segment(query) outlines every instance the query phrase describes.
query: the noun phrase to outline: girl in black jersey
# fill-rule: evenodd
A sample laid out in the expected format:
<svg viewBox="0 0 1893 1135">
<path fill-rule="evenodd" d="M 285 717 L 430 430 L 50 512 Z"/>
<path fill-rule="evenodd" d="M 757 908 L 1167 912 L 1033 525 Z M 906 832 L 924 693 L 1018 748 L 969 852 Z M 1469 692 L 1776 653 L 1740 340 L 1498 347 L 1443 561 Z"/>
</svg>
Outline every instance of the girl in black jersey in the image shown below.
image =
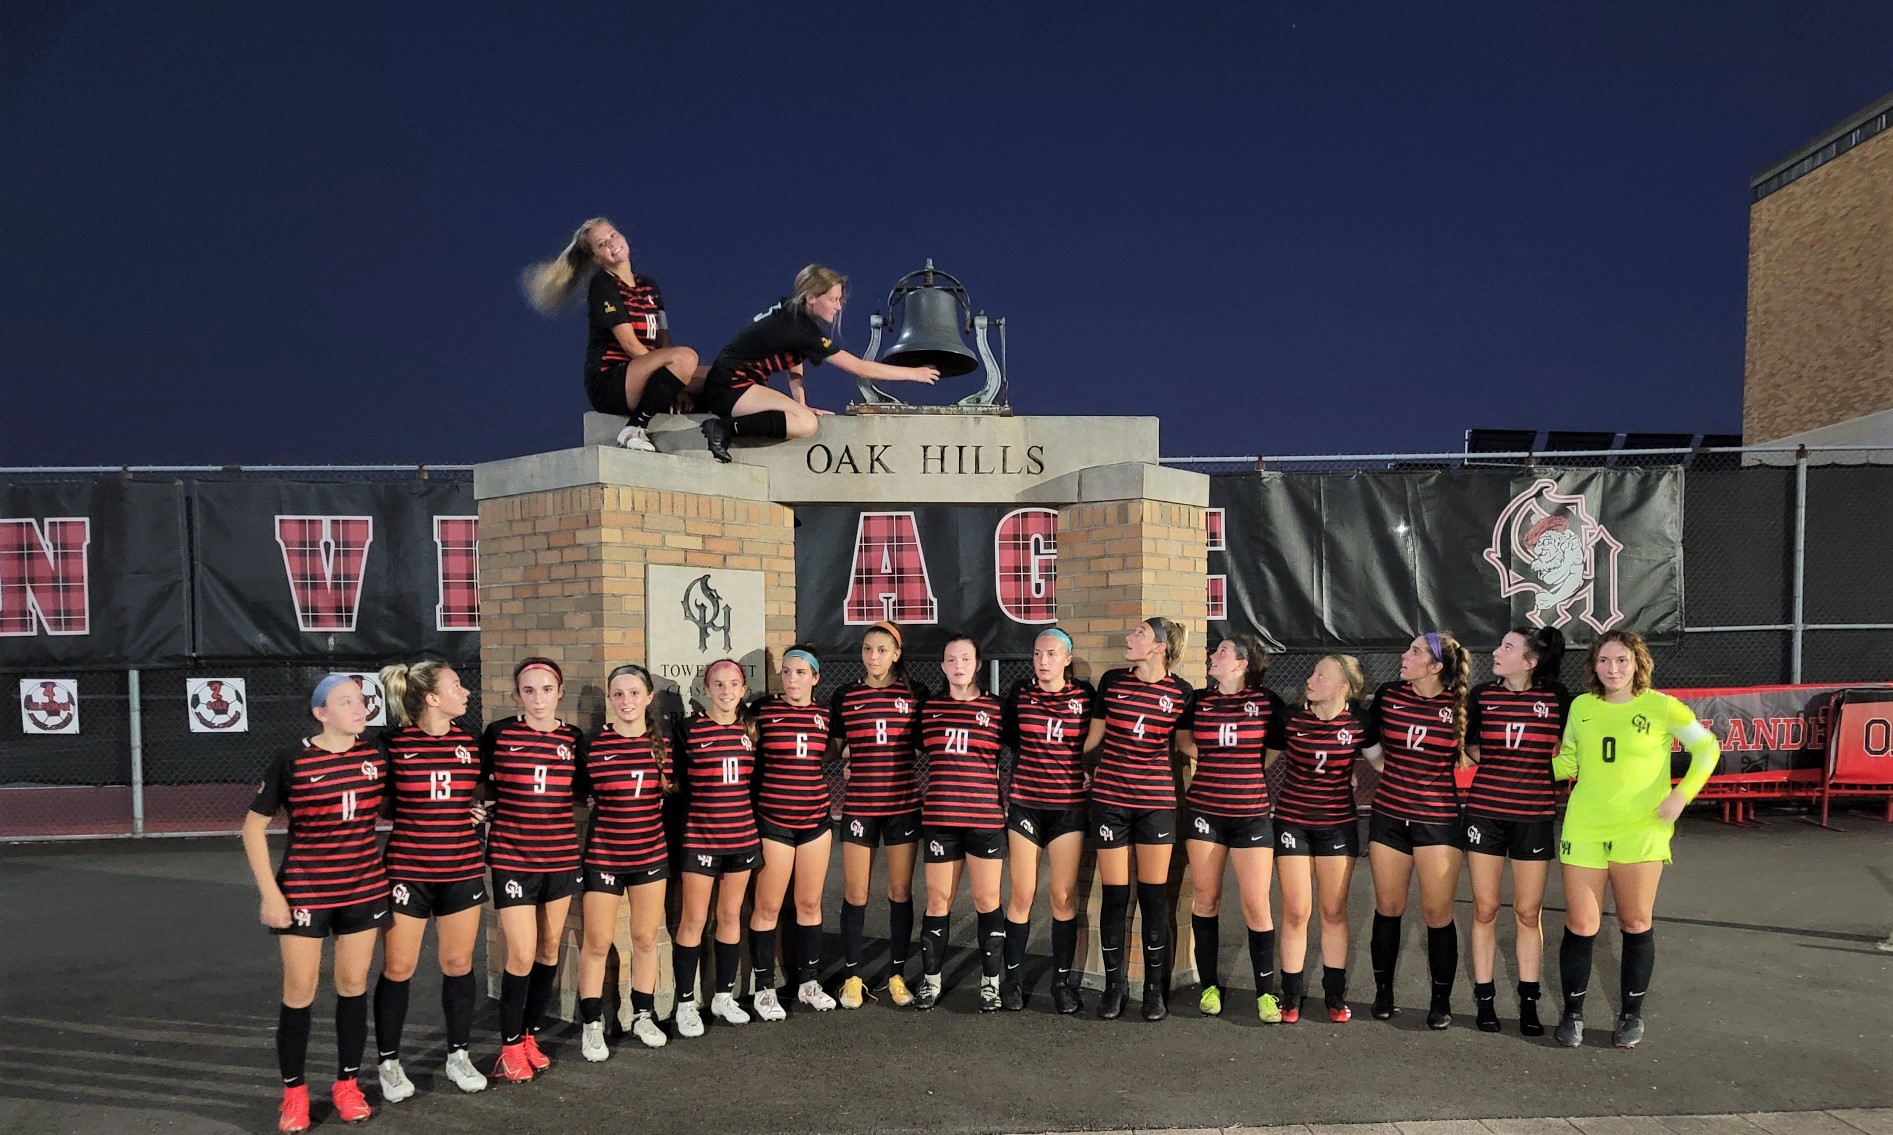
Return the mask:
<svg viewBox="0 0 1893 1135">
<path fill-rule="evenodd" d="M 531 303 L 545 314 L 553 314 L 571 298 L 582 280 L 586 282 L 589 337 L 584 375 L 587 398 L 596 411 L 630 418 L 617 441 L 627 448 L 656 451 L 644 428 L 655 414 L 666 411 L 698 376 L 698 353 L 688 347 L 672 345 L 661 291 L 653 279 L 634 273 L 627 240 L 608 220 L 596 217 L 583 223 L 560 255 L 526 270 L 524 284 Z"/>
<path fill-rule="evenodd" d="M 1477 1024 L 1481 1031 L 1500 1031 L 1493 980 L 1505 863 L 1511 861 L 1520 1032 L 1531 1037 L 1545 1032 L 1537 1015 L 1543 947 L 1540 911 L 1551 861 L 1558 851 L 1552 828 L 1558 799 L 1550 764 L 1561 742 L 1571 696 L 1559 681 L 1565 638 L 1556 627 L 1518 627 L 1507 633 L 1493 653 L 1493 680 L 1475 690 L 1468 704 L 1467 754 L 1477 767 L 1467 802 L 1465 828 L 1473 901 L 1471 942 Z"/>
<path fill-rule="evenodd" d="M 1463 757 L 1471 654 L 1448 633 L 1430 632 L 1414 638 L 1401 658 L 1400 679 L 1377 690 L 1370 712 L 1384 752 L 1370 820 L 1370 859 L 1376 903 L 1369 949 L 1377 988 L 1371 1012 L 1376 1019 L 1388 1020 L 1396 1013 L 1393 985 L 1411 879 L 1417 872 L 1423 920 L 1426 925 L 1431 991 L 1426 1026 L 1443 1030 L 1451 1024 L 1450 997 L 1458 966 L 1458 942 L 1453 910 L 1462 863 L 1463 819 L 1454 774 Z"/>
<path fill-rule="evenodd" d="M 1304 967 L 1308 927 L 1318 900 L 1320 916 L 1324 998 L 1329 1019 L 1340 1024 L 1352 1018 L 1346 1002 L 1348 942 L 1348 893 L 1360 843 L 1354 785 L 1357 756 L 1378 757 L 1378 744 L 1369 715 L 1357 706 L 1366 681 L 1358 661 L 1350 655 L 1327 655 L 1318 662 L 1305 685 L 1305 702 L 1287 721 L 1283 749 L 1268 752 L 1269 764 L 1284 758 L 1287 763 L 1275 809 L 1276 868 L 1282 891 L 1282 924 L 1279 938 L 1282 987 L 1281 1020 L 1288 1024 L 1299 1020 L 1305 987 Z"/>
<path fill-rule="evenodd" d="M 785 1018 L 775 987 L 778 921 L 783 903 L 793 885 L 799 1002 L 820 1013 L 837 1007 L 818 979 L 823 922 L 822 901 L 833 841 L 830 796 L 825 776 L 830 745 L 829 710 L 813 701 L 821 666 L 812 646 L 796 645 L 784 653 L 780 670 L 783 692 L 760 699 L 751 709 L 757 718 L 759 762 L 756 799 L 757 821 L 762 839 L 763 865 L 758 873 L 749 927 L 756 1014 L 766 1022 Z"/>
<path fill-rule="evenodd" d="M 1221 1015 L 1222 1001 L 1218 972 L 1221 900 L 1226 862 L 1233 861 L 1248 938 L 1259 1016 L 1264 1023 L 1279 1023 L 1282 1015 L 1275 993 L 1275 931 L 1270 901 L 1275 847 L 1265 772 L 1267 750 L 1284 747 L 1284 713 L 1279 699 L 1261 684 L 1269 661 L 1259 642 L 1247 635 L 1226 637 L 1211 654 L 1208 663 L 1209 686 L 1197 692 L 1177 731 L 1178 747 L 1190 763 L 1187 801 L 1190 811 L 1187 848 L 1194 885 L 1192 924 L 1195 956 L 1201 987 L 1199 1006 L 1204 1015 Z"/>
<path fill-rule="evenodd" d="M 918 1011 L 932 1008 L 940 995 L 951 911 L 963 869 L 968 879 L 976 915 L 982 962 L 979 1007 L 982 1013 L 1002 1008 L 999 989 L 1005 933 L 1000 905 L 1006 830 L 999 778 L 1003 707 L 997 698 L 979 688 L 980 653 L 976 644 L 965 635 L 952 635 L 946 641 L 941 666 L 948 685 L 943 696 L 929 700 L 921 709 L 919 724 L 920 744 L 929 759 L 923 806 L 927 908 L 922 930 L 923 978 L 912 1003 Z"/>
<path fill-rule="evenodd" d="M 442 982 L 441 999 L 448 1044 L 446 1072 L 456 1086 L 467 1093 L 483 1090 L 488 1084 L 467 1053 L 477 992 L 472 967 L 486 889 L 485 870 L 477 823 L 485 818 L 479 799 L 478 742 L 455 723 L 467 711 L 469 695 L 453 668 L 438 659 L 383 668 L 379 676 L 397 727 L 383 732 L 380 741 L 390 764 L 392 830 L 384 853 L 394 907 L 383 941 L 383 968 L 373 996 L 382 1098 L 393 1103 L 414 1095 L 399 1058 L 411 982 L 430 917 L 435 925 Z"/>
<path fill-rule="evenodd" d="M 1095 709 L 1096 693 L 1090 684 L 1071 677 L 1072 641 L 1065 631 L 1051 627 L 1038 634 L 1033 649 L 1033 675 L 1009 692 L 1005 704 L 1005 741 L 1015 754 L 1008 801 L 1010 895 L 1006 910 L 1005 978 L 999 985 L 1003 1009 L 1020 1010 L 1026 1002 L 1020 975 L 1028 944 L 1041 849 L 1049 861 L 1048 899 L 1051 906 L 1053 970 L 1051 988 L 1055 1009 L 1062 1014 L 1076 1013 L 1082 1006 L 1071 977 L 1077 937 L 1077 884 L 1087 818 L 1085 807 L 1086 781 L 1082 752 Z"/>
<path fill-rule="evenodd" d="M 936 367 L 903 367 L 862 359 L 838 347 L 836 325 L 841 313 L 846 279 L 826 266 L 810 264 L 796 275 L 791 296 L 759 315 L 718 353 L 705 381 L 701 405 L 716 416 L 701 424 L 710 452 L 720 462 L 732 460 L 727 447 L 733 438 L 805 438 L 815 434 L 818 416 L 829 412 L 808 406 L 804 386 L 804 363 L 830 363 L 848 374 L 873 381 L 911 381 L 933 384 L 939 377 Z M 769 386 L 771 375 L 788 372 L 789 395 Z"/>
<path fill-rule="evenodd" d="M 626 664 L 612 670 L 606 686 L 611 718 L 586 747 L 585 771 L 593 798 L 583 851 L 583 935 L 579 959 L 578 984 L 582 1056 L 593 1062 L 609 1058 L 603 1019 L 603 989 L 607 958 L 614 944 L 619 912 L 628 894 L 632 1033 L 646 1047 L 663 1047 L 668 1037 L 656 1022 L 654 1000 L 658 976 L 657 935 L 663 920 L 669 869 L 662 800 L 674 787 L 670 772 L 669 747 L 655 704 L 655 686 L 646 668 Z"/>
<path fill-rule="evenodd" d="M 743 925 L 742 908 L 752 872 L 763 862 L 751 796 L 757 737 L 755 719 L 744 704 L 747 677 L 740 663 L 723 658 L 707 666 L 704 677 L 707 705 L 683 728 L 679 761 L 687 802 L 682 848 L 681 915 L 672 941 L 677 1003 L 673 1019 L 680 1037 L 703 1036 L 704 1028 L 696 994 L 703 936 L 714 896 L 716 911 L 715 944 L 716 988 L 711 1001 L 711 1014 L 731 1025 L 745 1025 L 752 1019 L 736 1000 L 735 991 Z"/>
<path fill-rule="evenodd" d="M 376 841 L 375 827 L 386 783 L 386 762 L 379 748 L 359 741 L 368 717 L 360 685 L 347 675 L 330 674 L 316 686 L 310 707 L 322 730 L 281 755 L 267 770 L 241 830 L 244 851 L 261 898 L 259 918 L 278 938 L 284 976 L 275 1045 L 284 1088 L 277 1130 L 298 1133 L 310 1127 L 308 1092 L 304 1075 L 312 1006 L 320 976 L 324 938 L 334 935 L 335 1022 L 339 1069 L 331 1093 L 337 1117 L 349 1124 L 367 1119 L 372 1113 L 356 1081 L 367 1034 L 366 982 L 378 934 L 389 918 L 388 885 Z M 272 869 L 266 831 L 278 810 L 287 812 L 289 831 L 281 865 Z"/>
<path fill-rule="evenodd" d="M 1125 659 L 1131 666 L 1106 672 L 1098 685 L 1099 708 L 1087 735 L 1086 752 L 1102 749 L 1091 785 L 1090 821 L 1097 840 L 1097 872 L 1103 888 L 1098 938 L 1107 981 L 1097 1010 L 1100 1019 L 1116 1019 L 1122 1012 L 1127 997 L 1124 946 L 1131 874 L 1131 846 L 1135 844 L 1137 887 L 1145 971 L 1143 1017 L 1151 1022 L 1167 1017 L 1166 988 L 1170 924 L 1168 885 L 1170 859 L 1176 833 L 1176 801 L 1171 739 L 1192 694 L 1189 684 L 1169 671 L 1181 656 L 1188 629 L 1172 620 L 1155 617 L 1135 623 L 1126 636 Z"/>
</svg>

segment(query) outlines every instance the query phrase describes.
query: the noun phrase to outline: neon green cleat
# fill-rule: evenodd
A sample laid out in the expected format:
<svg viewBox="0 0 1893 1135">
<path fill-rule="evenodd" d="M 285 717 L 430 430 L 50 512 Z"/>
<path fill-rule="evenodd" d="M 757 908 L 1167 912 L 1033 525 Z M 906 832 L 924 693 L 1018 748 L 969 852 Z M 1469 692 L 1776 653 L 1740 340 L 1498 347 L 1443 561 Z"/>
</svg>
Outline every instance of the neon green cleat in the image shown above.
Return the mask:
<svg viewBox="0 0 1893 1135">
<path fill-rule="evenodd" d="M 1282 1023 L 1282 1011 L 1276 996 L 1272 994 L 1263 994 L 1257 999 L 1259 1019 L 1264 1023 L 1273 1024 Z"/>
<path fill-rule="evenodd" d="M 1219 1016 L 1222 1012 L 1222 1002 L 1219 988 L 1212 985 L 1204 987 L 1200 995 L 1199 1006 L 1201 1013 L 1207 1016 Z"/>
</svg>

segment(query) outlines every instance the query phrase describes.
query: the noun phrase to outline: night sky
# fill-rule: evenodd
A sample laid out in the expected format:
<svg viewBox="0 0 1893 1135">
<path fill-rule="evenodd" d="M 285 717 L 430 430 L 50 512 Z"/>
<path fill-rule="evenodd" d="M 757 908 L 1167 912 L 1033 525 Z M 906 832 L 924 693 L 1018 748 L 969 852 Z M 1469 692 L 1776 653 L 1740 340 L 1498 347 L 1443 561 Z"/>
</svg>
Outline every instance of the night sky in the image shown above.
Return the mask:
<svg viewBox="0 0 1893 1135">
<path fill-rule="evenodd" d="M 0 22 L 0 464 L 462 463 L 578 444 L 584 326 L 578 314 L 547 321 L 521 300 L 520 268 L 561 248 L 580 219 L 602 212 L 628 233 L 637 267 L 663 284 L 676 337 L 709 357 L 810 260 L 834 265 L 855 281 L 841 339 L 858 353 L 894 279 L 929 257 L 966 281 L 976 306 L 1008 319 L 1014 407 L 1025 413 L 1161 414 L 1166 455 L 1458 449 L 1467 426 L 1739 431 L 1749 178 L 1893 87 L 1893 4 L 1827 2 L 1068 4 L 335 4 L 50 4 L 8 0 Z M 839 410 L 854 386 L 834 368 L 813 370 L 810 400 Z"/>
</svg>

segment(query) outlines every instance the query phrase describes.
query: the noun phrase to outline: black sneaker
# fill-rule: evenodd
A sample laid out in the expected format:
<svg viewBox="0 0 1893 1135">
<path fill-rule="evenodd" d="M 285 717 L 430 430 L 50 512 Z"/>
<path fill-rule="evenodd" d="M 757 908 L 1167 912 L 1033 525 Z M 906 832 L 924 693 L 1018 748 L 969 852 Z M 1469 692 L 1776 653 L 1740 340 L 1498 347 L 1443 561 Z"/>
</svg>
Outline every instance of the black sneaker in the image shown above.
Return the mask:
<svg viewBox="0 0 1893 1135">
<path fill-rule="evenodd" d="M 733 461 L 728 447 L 733 437 L 733 432 L 728 422 L 721 418 L 712 416 L 701 423 L 700 429 L 705 438 L 709 452 L 718 462 L 727 463 Z"/>
<path fill-rule="evenodd" d="M 978 1008 L 981 1013 L 989 1013 L 998 1011 L 1004 1006 L 999 984 L 995 980 L 981 980 L 979 992 L 979 1003 Z"/>
<path fill-rule="evenodd" d="M 1426 1026 L 1432 1030 L 1443 1030 L 1449 1028 L 1452 1022 L 1452 1018 L 1449 1002 L 1435 1000 L 1430 1006 L 1426 1019 Z"/>
<path fill-rule="evenodd" d="M 1104 1020 L 1114 1020 L 1119 1018 L 1124 1010 L 1127 998 L 1127 991 L 1123 984 L 1107 984 L 1101 995 L 1097 1011 L 1098 1018 Z"/>
<path fill-rule="evenodd" d="M 1168 1015 L 1167 1002 L 1162 977 L 1153 977 L 1145 982 L 1143 998 L 1142 1015 L 1144 1020 L 1153 1022 L 1165 1019 Z"/>
<path fill-rule="evenodd" d="M 1521 999 L 1519 1005 L 1520 1033 L 1525 1036 L 1535 1037 L 1544 1035 L 1545 1029 L 1538 1016 L 1536 999 Z"/>
<path fill-rule="evenodd" d="M 1554 1032 L 1554 1039 L 1558 1045 L 1568 1048 L 1579 1048 L 1583 1042 L 1584 1026 L 1581 1015 L 1571 1013 L 1564 1013 Z"/>
<path fill-rule="evenodd" d="M 1052 999 L 1056 1012 L 1062 1015 L 1072 1015 L 1082 1010 L 1082 1002 L 1078 991 L 1066 981 L 1054 981 L 1051 988 Z"/>
<path fill-rule="evenodd" d="M 1476 999 L 1476 1025 L 1481 1032 L 1494 1033 L 1502 1031 L 1502 1024 L 1496 1012 L 1495 999 Z"/>
<path fill-rule="evenodd" d="M 1640 1015 L 1626 1013 L 1618 1017 L 1612 1037 L 1613 1045 L 1618 1048 L 1628 1049 L 1635 1048 L 1643 1038 L 1644 1028 Z"/>
<path fill-rule="evenodd" d="M 1377 1020 L 1390 1020 L 1397 1011 L 1394 1002 L 1394 996 L 1391 987 L 1378 987 L 1371 1009 L 1371 1016 Z"/>
<path fill-rule="evenodd" d="M 1002 1008 L 1007 1011 L 1022 1011 L 1025 1006 L 1025 995 L 1021 983 L 1015 979 L 1007 979 L 1000 982 L 999 991 Z"/>
<path fill-rule="evenodd" d="M 932 1009 L 938 1001 L 938 990 L 929 976 L 923 976 L 919 982 L 913 987 L 911 995 L 911 1007 L 916 1010 L 923 1011 Z"/>
</svg>

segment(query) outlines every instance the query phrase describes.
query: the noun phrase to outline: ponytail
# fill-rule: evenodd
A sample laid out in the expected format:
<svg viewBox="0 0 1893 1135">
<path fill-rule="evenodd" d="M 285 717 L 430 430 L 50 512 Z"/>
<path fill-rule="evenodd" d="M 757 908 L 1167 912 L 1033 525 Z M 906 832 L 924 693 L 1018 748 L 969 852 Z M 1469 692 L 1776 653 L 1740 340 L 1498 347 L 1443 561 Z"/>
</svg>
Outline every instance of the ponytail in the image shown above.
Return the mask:
<svg viewBox="0 0 1893 1135">
<path fill-rule="evenodd" d="M 406 726 L 417 724 L 427 708 L 426 698 L 437 690 L 441 674 L 451 668 L 448 663 L 437 659 L 430 659 L 414 664 L 398 663 L 382 668 L 378 676 L 385 692 L 387 705 L 397 725 Z"/>
<path fill-rule="evenodd" d="M 1555 627 L 1515 627 L 1512 631 L 1526 640 L 1526 649 L 1532 660 L 1530 686 L 1539 686 L 1559 681 L 1566 647 L 1565 638 L 1561 630 Z"/>
<path fill-rule="evenodd" d="M 1188 640 L 1188 628 L 1181 623 L 1159 616 L 1154 616 L 1144 620 L 1145 624 L 1150 627 L 1153 633 L 1164 645 L 1164 658 L 1166 671 L 1173 670 L 1181 657 Z"/>
<path fill-rule="evenodd" d="M 595 217 L 581 224 L 565 248 L 551 259 L 528 266 L 522 273 L 521 282 L 528 303 L 544 315 L 553 315 L 571 299 L 593 261 L 589 240 L 594 227 L 608 222 L 604 217 Z"/>
<path fill-rule="evenodd" d="M 1441 663 L 1440 680 L 1443 688 L 1452 695 L 1456 750 L 1463 751 L 1467 725 L 1467 705 L 1471 673 L 1471 654 L 1457 639 L 1445 632 L 1435 632 L 1424 636 L 1430 648 L 1437 643 L 1436 657 Z"/>
</svg>

